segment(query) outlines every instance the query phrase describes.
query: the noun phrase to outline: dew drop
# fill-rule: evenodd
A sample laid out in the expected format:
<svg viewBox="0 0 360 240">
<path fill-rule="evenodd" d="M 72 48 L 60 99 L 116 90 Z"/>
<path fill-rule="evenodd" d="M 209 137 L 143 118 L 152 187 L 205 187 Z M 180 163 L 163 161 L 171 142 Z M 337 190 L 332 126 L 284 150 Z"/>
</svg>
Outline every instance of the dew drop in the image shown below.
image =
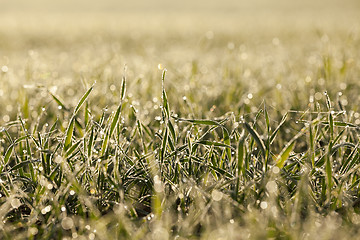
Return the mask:
<svg viewBox="0 0 360 240">
<path fill-rule="evenodd" d="M 266 209 L 268 207 L 268 203 L 264 201 L 263 200 L 260 204 L 260 208 L 262 209 Z"/>
<path fill-rule="evenodd" d="M 217 190 L 213 190 L 211 194 L 213 200 L 215 201 L 219 201 L 221 200 L 223 196 L 222 192 L 221 192 Z"/>
<path fill-rule="evenodd" d="M 38 229 L 35 227 L 31 227 L 31 229 L 30 227 L 28 231 L 29 235 L 33 236 L 37 234 L 38 233 Z"/>
<path fill-rule="evenodd" d="M 94 233 L 90 233 L 88 237 L 90 240 L 94 240 L 95 238 L 95 234 Z"/>
<path fill-rule="evenodd" d="M 21 206 L 21 201 L 19 199 L 15 198 L 13 199 L 12 199 L 10 203 L 12 204 L 10 205 L 14 208 L 17 208 Z"/>
<path fill-rule="evenodd" d="M 275 165 L 272 169 L 272 171 L 274 174 L 278 174 L 280 172 L 280 168 L 276 166 Z"/>
<path fill-rule="evenodd" d="M 73 220 L 69 217 L 66 217 L 62 220 L 61 225 L 64 230 L 70 230 L 74 225 L 74 224 Z"/>
</svg>

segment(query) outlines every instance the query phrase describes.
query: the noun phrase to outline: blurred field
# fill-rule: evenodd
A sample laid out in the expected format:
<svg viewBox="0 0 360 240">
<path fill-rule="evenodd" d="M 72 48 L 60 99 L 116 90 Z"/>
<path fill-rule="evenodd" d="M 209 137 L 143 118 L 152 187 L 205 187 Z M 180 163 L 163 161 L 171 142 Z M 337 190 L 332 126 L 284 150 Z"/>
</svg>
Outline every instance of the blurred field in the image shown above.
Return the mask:
<svg viewBox="0 0 360 240">
<path fill-rule="evenodd" d="M 349 29 L 357 25 L 359 13 L 359 1 L 351 0 L 342 1 L 330 0 L 291 2 L 283 0 L 267 1 L 262 0 L 248 1 L 237 1 L 231 0 L 221 1 L 183 1 L 179 2 L 169 1 L 114 1 L 109 0 L 103 1 L 52 1 L 36 0 L 31 2 L 27 1 L 15 1 L 2 1 L 2 7 L 0 11 L 2 29 L 16 32 L 27 31 L 32 32 L 37 28 L 44 32 L 61 31 L 67 31 L 65 35 L 71 34 L 71 30 L 79 29 L 100 30 L 129 33 L 136 31 L 148 32 L 154 35 L 159 31 L 197 31 L 206 29 L 220 31 L 229 31 L 237 33 L 246 33 L 251 30 L 258 33 L 266 29 L 271 32 L 281 29 L 282 31 L 309 30 L 319 27 L 329 29 L 345 28 Z"/>
<path fill-rule="evenodd" d="M 283 0 L 225 1 L 114 1 L 89 1 L 1 0 L 0 7 L 0 239 L 313 239 L 355 239 L 359 232 L 360 220 L 359 188 L 360 178 L 359 142 L 360 108 L 360 2 L 355 0 L 287 1 Z"/>
</svg>

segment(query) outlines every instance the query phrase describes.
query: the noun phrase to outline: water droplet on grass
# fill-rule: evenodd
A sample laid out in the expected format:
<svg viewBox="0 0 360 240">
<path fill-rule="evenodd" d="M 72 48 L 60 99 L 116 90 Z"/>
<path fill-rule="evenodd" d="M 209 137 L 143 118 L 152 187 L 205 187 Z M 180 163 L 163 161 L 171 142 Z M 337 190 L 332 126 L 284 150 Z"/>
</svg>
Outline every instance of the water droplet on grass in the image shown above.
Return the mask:
<svg viewBox="0 0 360 240">
<path fill-rule="evenodd" d="M 13 208 L 17 208 L 21 206 L 21 201 L 19 199 L 15 198 L 13 199 L 12 199 L 10 203 Z"/>
<path fill-rule="evenodd" d="M 211 194 L 213 200 L 215 201 L 219 201 L 221 200 L 223 196 L 222 192 L 221 192 L 217 190 L 213 190 Z"/>
<path fill-rule="evenodd" d="M 262 209 L 266 209 L 268 207 L 268 203 L 264 201 L 263 200 L 260 204 L 260 208 Z"/>
<path fill-rule="evenodd" d="M 277 186 L 276 182 L 274 181 L 269 181 L 266 185 L 266 189 L 267 189 L 269 193 L 276 193 L 277 189 L 278 189 Z"/>
<path fill-rule="evenodd" d="M 31 236 L 36 235 L 38 233 L 38 229 L 35 227 L 31 227 L 30 229 L 29 227 L 28 234 Z"/>
<path fill-rule="evenodd" d="M 66 217 L 62 220 L 61 225 L 64 230 L 70 230 L 74 225 L 74 224 L 73 220 L 69 217 Z"/>
<path fill-rule="evenodd" d="M 278 174 L 280 172 L 280 168 L 276 166 L 275 165 L 272 169 L 272 171 L 274 174 Z"/>
</svg>

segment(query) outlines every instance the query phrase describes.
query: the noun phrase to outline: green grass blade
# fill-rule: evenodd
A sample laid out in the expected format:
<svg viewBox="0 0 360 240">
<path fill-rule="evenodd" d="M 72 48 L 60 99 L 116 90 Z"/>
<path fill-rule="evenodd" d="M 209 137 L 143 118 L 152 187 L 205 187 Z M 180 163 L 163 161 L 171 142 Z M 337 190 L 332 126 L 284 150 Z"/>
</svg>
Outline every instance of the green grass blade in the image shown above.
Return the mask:
<svg viewBox="0 0 360 240">
<path fill-rule="evenodd" d="M 228 130 L 225 127 L 221 129 L 223 129 L 224 140 L 224 144 L 228 146 L 231 146 L 231 141 Z M 226 154 L 228 158 L 228 159 L 231 163 L 231 148 L 227 147 L 226 150 Z"/>
<path fill-rule="evenodd" d="M 237 166 L 238 176 L 239 176 L 243 168 L 244 161 L 245 155 L 244 149 L 245 139 L 245 135 L 243 131 L 238 142 L 237 149 Z"/>
<path fill-rule="evenodd" d="M 285 161 L 289 158 L 290 154 L 293 149 L 295 145 L 295 141 L 290 141 L 283 149 L 280 153 L 276 161 L 277 161 L 276 166 L 280 168 L 283 168 L 285 164 Z"/>
<path fill-rule="evenodd" d="M 329 115 L 329 123 L 330 135 L 330 139 L 332 140 L 334 136 L 334 125 L 333 116 L 330 110 Z"/>
<path fill-rule="evenodd" d="M 179 121 L 192 123 L 194 124 L 201 125 L 218 126 L 222 126 L 217 121 L 202 119 L 189 119 L 175 118 L 174 116 L 175 119 Z"/>
<path fill-rule="evenodd" d="M 7 164 L 14 149 L 14 145 L 12 144 L 7 148 L 4 158 L 4 163 Z"/>
<path fill-rule="evenodd" d="M 108 144 L 110 136 L 109 130 L 107 130 L 104 137 L 103 142 L 101 149 L 100 156 L 104 156 L 108 147 Z"/>
<path fill-rule="evenodd" d="M 68 109 L 58 97 L 53 94 L 49 91 L 48 92 L 52 97 L 58 105 L 59 107 L 60 105 L 61 109 L 63 109 L 67 111 L 68 111 Z"/>
<path fill-rule="evenodd" d="M 254 128 L 250 126 L 247 122 L 244 122 L 244 126 L 245 128 L 250 134 L 256 142 L 258 146 L 261 151 L 263 157 L 265 160 L 266 154 L 265 145 L 260 136 L 255 130 Z"/>
<path fill-rule="evenodd" d="M 275 139 L 276 136 L 280 129 L 284 124 L 286 121 L 288 114 L 287 112 L 282 118 L 282 119 L 279 124 L 273 132 L 270 137 L 270 144 L 272 144 Z"/>
<path fill-rule="evenodd" d="M 35 163 L 37 161 L 29 160 L 25 160 L 27 161 L 23 161 L 18 164 L 17 164 L 10 169 L 9 171 L 11 172 L 24 167 L 27 165 Z"/>
<path fill-rule="evenodd" d="M 172 123 L 169 119 L 168 124 L 169 130 L 172 138 L 173 138 L 174 141 L 176 141 L 176 134 Z"/>
<path fill-rule="evenodd" d="M 65 133 L 64 148 L 64 150 L 66 150 L 71 146 L 73 133 L 74 129 L 75 122 L 75 118 L 73 116 L 70 120 L 70 121 Z"/>
<path fill-rule="evenodd" d="M 89 121 L 90 117 L 90 113 L 88 101 L 86 101 L 85 105 L 84 118 L 85 128 L 87 128 Z"/>
<path fill-rule="evenodd" d="M 126 92 L 126 78 L 124 75 L 122 79 L 121 92 L 121 97 L 120 95 L 122 101 L 123 100 L 124 100 Z"/>
<path fill-rule="evenodd" d="M 162 139 L 162 143 L 160 153 L 160 162 L 162 165 L 164 158 L 166 149 L 168 138 L 168 128 L 166 128 Z"/>
<path fill-rule="evenodd" d="M 166 93 L 164 84 L 165 78 L 166 70 L 164 70 L 162 76 L 162 96 L 163 104 L 163 108 L 165 112 L 165 115 L 168 119 L 170 116 L 170 110 L 168 102 L 167 94 Z"/>
<path fill-rule="evenodd" d="M 326 167 L 325 165 L 326 179 L 327 180 L 326 182 L 327 184 L 328 194 L 330 197 L 332 185 L 332 171 L 331 156 L 329 153 L 326 157 Z"/>
<path fill-rule="evenodd" d="M 110 134 L 109 132 L 110 137 L 111 137 L 114 131 L 119 120 L 120 115 L 121 111 L 121 104 L 120 104 L 117 109 L 113 118 L 112 121 L 110 128 Z"/>
<path fill-rule="evenodd" d="M 266 106 L 264 102 L 264 111 L 265 121 L 268 135 L 270 132 L 270 120 L 267 109 L 266 110 Z"/>
<path fill-rule="evenodd" d="M 200 140 L 202 141 L 197 141 L 194 143 L 208 146 L 225 147 L 223 148 L 233 149 L 233 147 L 229 145 L 223 143 L 211 141 L 205 140 Z"/>
<path fill-rule="evenodd" d="M 87 155 L 88 159 L 90 159 L 92 155 L 94 140 L 94 127 L 92 127 L 91 130 L 90 136 L 88 141 L 87 150 Z"/>
<path fill-rule="evenodd" d="M 356 148 L 358 146 L 354 144 L 349 142 L 342 142 L 344 143 L 337 144 L 333 146 L 331 150 L 331 154 L 334 154 L 337 150 L 338 149 L 342 147 Z"/>
<path fill-rule="evenodd" d="M 221 175 L 227 178 L 231 178 L 230 179 L 234 178 L 234 176 L 228 172 L 220 168 L 215 166 L 209 165 L 210 169 L 211 168 Z"/>
<path fill-rule="evenodd" d="M 73 115 L 75 116 L 78 112 L 83 104 L 86 100 L 93 89 L 94 85 L 90 87 L 87 91 L 82 97 L 75 108 L 74 111 Z"/>
<path fill-rule="evenodd" d="M 245 143 L 245 137 L 244 130 L 243 130 L 238 141 L 237 148 L 236 156 L 237 160 L 236 173 L 236 177 L 237 177 L 235 189 L 234 199 L 237 200 L 238 198 L 239 191 L 240 187 L 240 176 L 242 175 L 244 162 L 245 155 L 245 151 L 244 147 Z"/>
<path fill-rule="evenodd" d="M 69 157 L 78 147 L 82 141 L 83 140 L 79 140 L 74 144 L 67 150 L 65 154 L 65 158 Z"/>
</svg>

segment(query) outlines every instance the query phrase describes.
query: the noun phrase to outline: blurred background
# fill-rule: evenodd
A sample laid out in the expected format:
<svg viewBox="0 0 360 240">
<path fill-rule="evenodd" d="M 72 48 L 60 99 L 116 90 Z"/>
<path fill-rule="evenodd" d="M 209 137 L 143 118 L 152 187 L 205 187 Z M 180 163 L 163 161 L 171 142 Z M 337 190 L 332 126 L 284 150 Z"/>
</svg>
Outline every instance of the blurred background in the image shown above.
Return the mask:
<svg viewBox="0 0 360 240">
<path fill-rule="evenodd" d="M 269 27 L 275 24 L 296 27 L 310 24 L 319 27 L 326 25 L 335 27 L 344 24 L 359 21 L 360 11 L 360 0 L 306 0 L 300 1 L 274 0 L 270 1 L 266 0 L 225 0 L 221 1 L 207 0 L 192 1 L 156 0 L 147 1 L 143 0 L 124 1 L 108 0 L 99 1 L 89 0 L 80 0 L 74 1 L 68 0 L 58 1 L 35 0 L 31 1 L 23 0 L 1 0 L 0 5 L 0 22 L 1 28 L 8 27 L 19 29 L 30 27 L 40 27 L 44 26 L 69 29 L 67 28 L 88 28 L 98 27 L 107 28 L 135 28 L 151 30 L 158 27 L 169 28 L 181 27 L 188 28 L 197 28 L 201 27 L 225 29 L 231 27 L 238 26 L 243 28 L 257 26 Z"/>
<path fill-rule="evenodd" d="M 129 90 L 134 98 L 146 102 L 161 93 L 160 79 L 162 70 L 167 67 L 169 97 L 173 96 L 172 103 L 181 102 L 184 95 L 194 103 L 202 103 L 197 111 L 200 116 L 214 105 L 219 104 L 213 114 L 217 116 L 253 100 L 255 106 L 267 97 L 272 105 L 284 110 L 292 108 L 305 109 L 309 95 L 317 93 L 320 98 L 323 91 L 333 89 L 334 94 L 353 80 L 355 87 L 358 82 L 357 72 L 337 76 L 339 69 L 356 67 L 360 20 L 360 0 L 304 0 L 300 1 L 278 0 L 224 0 L 220 1 L 190 0 L 134 0 L 130 1 L 116 0 L 61 0 L 0 0 L 0 79 L 2 86 L 0 90 L 0 101 L 11 100 L 7 106 L 4 120 L 15 118 L 17 108 L 11 105 L 25 94 L 18 93 L 23 85 L 27 88 L 23 90 L 32 97 L 36 95 L 41 99 L 40 104 L 50 100 L 47 94 L 39 94 L 34 86 L 42 85 L 49 89 L 57 89 L 57 93 L 70 106 L 87 88 L 82 86 L 82 80 L 90 84 L 97 81 L 99 86 L 92 94 L 98 98 L 99 107 L 116 105 L 119 81 L 124 73 L 123 66 L 128 65 Z M 328 71 L 337 71 L 333 80 L 320 81 L 321 85 L 315 85 L 318 79 L 325 79 L 323 66 L 337 66 Z M 294 90 L 302 90 L 301 97 L 293 94 Z M 358 90 L 353 88 L 355 92 L 352 96 L 357 100 Z"/>
</svg>

